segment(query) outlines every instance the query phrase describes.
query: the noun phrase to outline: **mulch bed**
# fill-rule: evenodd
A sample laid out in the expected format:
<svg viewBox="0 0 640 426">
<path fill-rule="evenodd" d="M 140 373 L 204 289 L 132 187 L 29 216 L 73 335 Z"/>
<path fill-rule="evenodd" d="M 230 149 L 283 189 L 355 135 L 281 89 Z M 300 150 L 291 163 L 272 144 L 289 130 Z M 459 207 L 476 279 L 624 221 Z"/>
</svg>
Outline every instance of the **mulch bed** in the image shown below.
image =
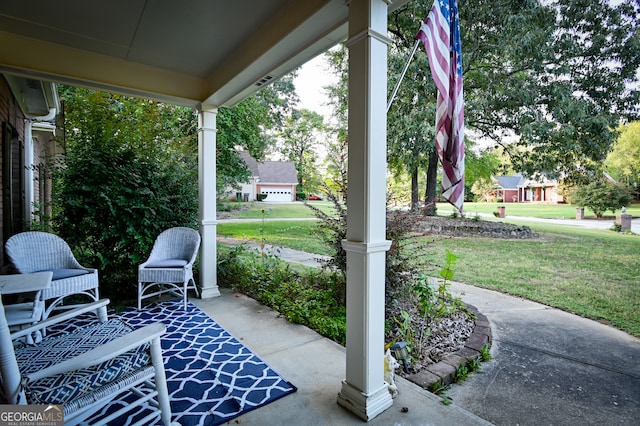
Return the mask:
<svg viewBox="0 0 640 426">
<path fill-rule="evenodd" d="M 414 231 L 427 235 L 432 234 L 456 236 L 473 236 L 493 238 L 526 239 L 539 237 L 527 226 L 518 225 L 495 221 L 488 221 L 480 219 L 474 219 L 459 217 L 455 218 L 440 216 L 426 216 L 419 214 L 413 214 Z"/>
</svg>

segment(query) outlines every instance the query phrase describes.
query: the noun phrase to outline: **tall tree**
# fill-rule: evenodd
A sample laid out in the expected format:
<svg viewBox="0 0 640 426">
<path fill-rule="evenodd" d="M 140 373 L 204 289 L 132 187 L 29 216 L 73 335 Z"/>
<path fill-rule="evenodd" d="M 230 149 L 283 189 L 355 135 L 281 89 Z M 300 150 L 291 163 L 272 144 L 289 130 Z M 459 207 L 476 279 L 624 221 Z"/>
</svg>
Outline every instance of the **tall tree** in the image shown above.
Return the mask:
<svg viewBox="0 0 640 426">
<path fill-rule="evenodd" d="M 323 117 L 316 112 L 305 109 L 295 110 L 286 120 L 280 133 L 281 143 L 279 147 L 279 151 L 288 161 L 292 161 L 295 165 L 298 176 L 298 180 L 299 190 L 310 191 L 314 191 L 320 183 L 319 174 L 317 170 L 318 156 L 316 149 L 319 144 L 319 136 L 323 129 Z"/>
<path fill-rule="evenodd" d="M 224 192 L 229 186 L 234 187 L 245 181 L 248 177 L 249 171 L 237 152 L 238 147 L 247 151 L 258 160 L 263 160 L 266 151 L 275 143 L 272 135 L 280 131 L 285 120 L 293 111 L 293 107 L 298 100 L 293 83 L 296 73 L 294 72 L 264 88 L 255 95 L 243 101 L 233 108 L 220 108 L 217 120 L 217 192 Z"/>
<path fill-rule="evenodd" d="M 640 196 L 640 121 L 636 121 L 620 127 L 620 135 L 618 139 L 614 144 L 613 149 L 609 154 L 604 163 L 606 170 L 617 180 L 625 183 L 634 193 L 636 197 Z"/>
<path fill-rule="evenodd" d="M 466 124 L 468 137 L 487 138 L 505 146 L 511 153 L 518 171 L 529 173 L 541 172 L 550 177 L 563 176 L 570 180 L 578 180 L 600 165 L 616 137 L 616 128 L 621 118 L 632 119 L 638 115 L 639 96 L 636 73 L 640 65 L 640 36 L 637 31 L 640 6 L 635 0 L 626 0 L 615 6 L 604 0 L 558 0 L 542 2 L 538 0 L 469 0 L 459 3 L 462 33 Z M 433 138 L 429 131 L 434 120 L 435 90 L 431 81 L 426 54 L 421 48 L 412 62 L 390 113 L 389 161 L 392 166 L 405 165 L 408 170 L 424 166 Z M 414 36 L 433 3 L 429 0 L 415 0 L 390 16 L 390 31 L 394 40 L 390 56 L 390 76 L 397 76 L 414 43 Z"/>
<path fill-rule="evenodd" d="M 325 54 L 329 68 L 338 78 L 337 82 L 324 88 L 332 110 L 332 117 L 326 125 L 327 131 L 330 136 L 326 141 L 327 155 L 326 159 L 329 182 L 326 183 L 330 190 L 335 191 L 339 194 L 341 201 L 346 202 L 347 196 L 348 148 L 348 52 L 344 44 L 339 45 Z"/>
<path fill-rule="evenodd" d="M 548 2 L 533 1 L 500 0 L 495 2 L 469 1 L 460 8 L 463 30 L 463 43 L 466 48 L 464 71 L 467 126 L 510 148 L 504 134 L 516 136 L 514 145 L 525 149 L 512 151 L 517 169 L 530 174 L 541 172 L 552 178 L 563 176 L 568 180 L 579 180 L 601 164 L 616 137 L 616 127 L 621 119 L 636 116 L 640 93 L 630 85 L 640 64 L 640 40 L 637 31 L 639 7 L 635 0 L 627 0 L 613 7 L 608 0 L 559 0 Z"/>
<path fill-rule="evenodd" d="M 396 176 L 407 172 L 411 177 L 411 209 L 416 210 L 419 205 L 419 176 L 424 174 L 425 169 L 430 177 L 425 183 L 425 200 L 435 200 L 436 194 L 435 179 L 437 175 L 437 169 L 433 167 L 436 158 L 434 141 L 435 131 L 434 125 L 435 113 L 436 90 L 429 73 L 428 58 L 419 52 L 408 65 L 407 72 L 394 99 L 388 114 L 388 161 L 390 169 Z M 409 53 L 413 44 L 413 38 L 418 28 L 410 15 L 394 14 L 389 23 L 389 29 L 396 42 L 389 51 L 389 84 L 394 87 L 399 80 L 402 71 L 409 58 Z M 429 209 L 428 214 L 433 214 L 434 209 Z M 408 31 L 414 33 L 409 36 Z"/>
</svg>

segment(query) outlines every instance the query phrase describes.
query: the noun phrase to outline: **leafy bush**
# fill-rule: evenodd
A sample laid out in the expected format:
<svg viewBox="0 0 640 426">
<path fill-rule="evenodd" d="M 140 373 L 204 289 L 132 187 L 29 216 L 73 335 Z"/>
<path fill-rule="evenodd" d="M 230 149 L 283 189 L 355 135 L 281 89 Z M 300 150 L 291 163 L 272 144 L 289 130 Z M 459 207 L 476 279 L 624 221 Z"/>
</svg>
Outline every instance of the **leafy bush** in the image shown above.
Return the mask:
<svg viewBox="0 0 640 426">
<path fill-rule="evenodd" d="M 386 296 L 387 302 L 392 301 L 398 294 L 402 294 L 404 283 L 412 281 L 432 268 L 432 259 L 429 253 L 428 241 L 418 239 L 413 227 L 417 219 L 414 213 L 403 211 L 396 211 L 387 213 L 386 238 L 392 242 L 391 246 L 386 255 Z M 418 252 L 421 256 L 415 256 Z"/>
<path fill-rule="evenodd" d="M 185 178 L 188 174 L 179 164 L 174 167 L 159 166 L 155 163 L 146 161 L 131 151 L 111 152 L 106 145 L 102 151 L 97 147 L 88 158 L 81 155 L 70 155 L 66 163 L 67 167 L 61 171 L 62 181 L 56 200 L 60 210 L 54 222 L 59 235 L 75 248 L 81 263 L 100 268 L 101 290 L 104 295 L 120 301 L 135 298 L 136 265 L 145 260 L 157 235 L 165 229 L 175 226 L 188 226 L 195 227 L 197 211 L 195 185 L 190 185 Z"/>
<path fill-rule="evenodd" d="M 599 181 L 583 186 L 577 187 L 573 192 L 571 197 L 572 203 L 580 207 L 585 207 L 589 208 L 595 213 L 597 218 L 601 218 L 606 211 L 611 211 L 613 214 L 617 210 L 630 204 L 632 200 L 630 192 L 624 185 L 608 181 Z"/>
<path fill-rule="evenodd" d="M 186 130 L 182 134 L 176 123 L 188 124 L 194 116 L 192 110 L 169 107 L 156 103 L 81 89 L 69 88 L 62 94 L 65 101 L 65 119 L 67 151 L 63 166 L 55 171 L 53 230 L 69 243 L 81 264 L 99 269 L 101 294 L 115 302 L 127 302 L 136 298 L 137 265 L 146 259 L 158 234 L 165 229 L 176 226 L 196 227 L 197 211 L 197 158 L 194 152 L 195 134 Z"/>
<path fill-rule="evenodd" d="M 289 264 L 279 260 L 275 253 L 260 254 L 241 247 L 230 249 L 220 247 L 218 254 L 218 284 L 244 293 L 261 303 L 278 311 L 291 322 L 302 324 L 339 343 L 344 344 L 346 336 L 346 307 L 337 301 L 336 292 L 341 292 L 344 285 L 341 275 L 327 271 L 313 270 L 303 273 L 292 270 Z"/>
<path fill-rule="evenodd" d="M 392 243 L 386 254 L 385 286 L 387 300 L 392 299 L 404 281 L 420 274 L 426 269 L 429 261 L 424 243 L 419 242 L 413 229 L 416 218 L 412 212 L 395 211 L 387 213 L 386 232 L 386 238 Z M 324 267 L 328 269 L 340 271 L 343 277 L 346 277 L 346 253 L 341 242 L 346 239 L 347 223 L 347 208 L 329 188 L 325 188 L 327 198 L 333 205 L 336 214 L 332 215 L 310 204 L 306 204 L 319 220 L 317 233 L 320 237 L 332 251 L 330 258 L 325 262 Z M 343 303 L 346 296 L 346 286 L 339 296 L 339 301 Z M 417 252 L 424 254 L 418 257 L 414 256 Z"/>
<path fill-rule="evenodd" d="M 346 206 L 340 201 L 338 196 L 326 187 L 327 198 L 333 205 L 336 214 L 329 214 L 315 206 L 311 204 L 305 204 L 313 211 L 318 220 L 317 235 L 323 240 L 330 249 L 332 253 L 329 260 L 325 261 L 323 266 L 327 269 L 339 271 L 346 278 L 346 252 L 342 245 L 342 241 L 346 239 L 347 223 L 347 211 Z M 343 293 L 338 295 L 338 299 L 343 304 L 346 296 L 346 286 Z"/>
</svg>

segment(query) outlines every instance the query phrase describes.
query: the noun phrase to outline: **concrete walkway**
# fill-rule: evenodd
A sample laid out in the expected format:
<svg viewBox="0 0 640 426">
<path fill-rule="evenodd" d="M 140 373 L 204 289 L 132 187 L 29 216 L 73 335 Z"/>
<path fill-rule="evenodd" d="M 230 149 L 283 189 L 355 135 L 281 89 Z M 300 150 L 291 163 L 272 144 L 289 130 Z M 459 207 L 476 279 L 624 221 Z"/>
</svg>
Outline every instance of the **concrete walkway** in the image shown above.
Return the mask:
<svg viewBox="0 0 640 426">
<path fill-rule="evenodd" d="M 530 301 L 454 282 L 451 290 L 488 317 L 494 338 L 492 350 L 493 360 L 482 364 L 482 370 L 463 383 L 454 384 L 446 394 L 453 400 L 454 405 L 446 406 L 435 396 L 404 380 L 399 379 L 400 395 L 391 408 L 370 423 L 376 425 L 462 425 L 491 423 L 501 425 L 637 425 L 640 418 L 640 340 L 614 328 Z M 192 300 L 299 388 L 299 392 L 239 418 L 242 424 L 335 425 L 363 424 L 360 420 L 338 406 L 335 400 L 345 373 L 345 355 L 342 347 L 304 327 L 291 324 L 272 311 L 245 297 L 223 292 L 223 297 L 210 301 Z M 280 254 L 281 258 L 311 265 L 317 264 L 317 255 L 284 250 Z M 402 407 L 408 407 L 408 413 L 401 412 Z"/>
<path fill-rule="evenodd" d="M 454 282 L 451 290 L 488 317 L 493 333 L 492 361 L 483 364 L 481 372 L 474 374 L 469 380 L 453 386 L 447 394 L 459 406 L 495 424 L 506 425 L 638 425 L 640 417 L 640 340 L 611 327 L 530 301 Z"/>
</svg>

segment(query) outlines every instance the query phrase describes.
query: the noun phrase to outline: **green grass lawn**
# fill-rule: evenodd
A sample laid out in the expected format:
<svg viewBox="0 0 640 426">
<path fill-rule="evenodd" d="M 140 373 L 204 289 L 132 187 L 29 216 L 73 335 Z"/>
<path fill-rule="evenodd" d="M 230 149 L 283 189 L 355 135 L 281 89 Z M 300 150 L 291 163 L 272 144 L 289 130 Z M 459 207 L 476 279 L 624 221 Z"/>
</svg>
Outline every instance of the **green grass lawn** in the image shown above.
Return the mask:
<svg viewBox="0 0 640 426">
<path fill-rule="evenodd" d="M 497 211 L 497 206 L 505 206 L 507 216 L 526 216 L 544 218 L 576 218 L 576 206 L 564 204 L 509 203 L 476 203 L 466 202 L 464 206 L 465 216 L 472 217 L 476 213 L 491 214 Z M 242 219 L 260 219 L 264 216 L 266 218 L 314 218 L 313 212 L 303 202 L 289 203 L 276 203 L 255 202 L 251 203 L 237 203 L 248 209 L 235 213 L 235 217 Z M 317 207 L 328 213 L 335 211 L 329 201 L 310 201 L 309 204 Z M 438 203 L 437 207 L 443 216 L 454 210 L 449 203 Z M 640 204 L 635 204 L 628 207 L 627 213 L 640 218 Z M 585 208 L 585 217 L 596 217 L 591 210 Z M 604 214 L 612 217 L 614 214 L 609 211 Z M 617 210 L 616 214 L 621 213 Z"/>
<path fill-rule="evenodd" d="M 302 202 L 290 203 L 276 203 L 256 202 L 251 204 L 249 209 L 239 212 L 235 216 L 239 219 L 245 219 L 280 218 L 315 218 L 313 211 Z M 331 203 L 322 201 L 310 201 L 309 204 L 319 208 L 328 213 L 334 210 Z"/>
<path fill-rule="evenodd" d="M 437 237 L 432 245 L 436 259 L 444 259 L 445 248 L 459 256 L 454 280 L 523 297 L 609 324 L 636 336 L 640 336 L 640 236 L 603 230 L 582 229 L 578 227 L 531 222 L 526 224 L 542 236 L 535 240 L 510 240 L 479 238 L 459 238 Z M 219 223 L 218 235 L 268 242 L 317 254 L 330 254 L 315 232 L 316 222 L 291 220 L 277 221 L 266 220 L 241 223 Z M 530 210 L 532 206 L 538 206 L 541 212 L 523 209 L 523 216 L 539 216 L 550 213 L 549 205 L 527 205 Z M 272 219 L 277 217 L 277 210 L 272 210 Z"/>
<path fill-rule="evenodd" d="M 314 221 L 300 221 L 293 220 L 289 221 L 265 221 L 264 223 L 258 221 L 223 223 L 218 224 L 217 235 L 222 236 L 244 239 L 257 242 L 261 242 L 264 237 L 265 242 L 311 253 L 326 255 L 330 254 L 328 249 L 320 238 L 315 234 L 316 224 Z"/>
<path fill-rule="evenodd" d="M 454 280 L 519 296 L 609 324 L 636 336 L 640 336 L 640 236 L 608 231 L 535 224 L 529 226 L 544 238 L 537 240 L 513 240 L 474 238 L 438 238 L 434 244 L 443 257 L 446 248 L 459 256 Z"/>
</svg>

